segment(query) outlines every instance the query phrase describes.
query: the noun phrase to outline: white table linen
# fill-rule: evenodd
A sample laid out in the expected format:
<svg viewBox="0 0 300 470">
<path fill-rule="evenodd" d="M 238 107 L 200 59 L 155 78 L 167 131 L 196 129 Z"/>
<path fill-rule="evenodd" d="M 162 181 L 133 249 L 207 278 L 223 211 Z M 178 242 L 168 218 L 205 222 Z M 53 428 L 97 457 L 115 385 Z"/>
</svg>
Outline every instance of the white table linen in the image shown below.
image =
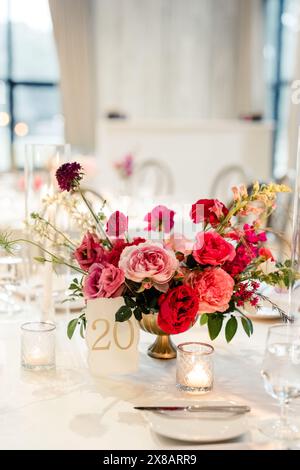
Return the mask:
<svg viewBox="0 0 300 470">
<path fill-rule="evenodd" d="M 234 400 L 251 406 L 252 410 L 249 420 L 249 433 L 233 442 L 205 445 L 184 443 L 168 439 L 153 433 L 141 413 L 133 409 L 134 405 L 153 405 L 187 401 L 190 397 L 175 389 L 175 374 L 176 360 L 159 361 L 146 356 L 147 347 L 154 337 L 141 331 L 140 348 L 140 366 L 138 372 L 131 375 L 97 379 L 90 375 L 86 362 L 86 344 L 78 335 L 71 342 L 66 335 L 67 316 L 57 315 L 57 367 L 55 371 L 45 372 L 23 371 L 20 366 L 20 325 L 25 319 L 20 315 L 11 320 L 0 319 L 0 449 L 200 449 L 277 449 L 279 444 L 265 438 L 256 430 L 259 420 L 269 417 L 277 417 L 279 410 L 276 401 L 266 394 L 260 374 L 260 369 L 268 324 L 256 322 L 254 335 L 250 340 L 241 329 L 231 344 L 227 345 L 222 335 L 213 344 L 215 348 L 215 384 L 213 393 L 191 399 L 196 400 Z M 209 342 L 206 328 L 197 325 L 191 331 L 172 337 L 176 343 L 193 340 Z M 294 414 L 300 412 L 300 408 L 296 401 L 292 406 Z"/>
</svg>

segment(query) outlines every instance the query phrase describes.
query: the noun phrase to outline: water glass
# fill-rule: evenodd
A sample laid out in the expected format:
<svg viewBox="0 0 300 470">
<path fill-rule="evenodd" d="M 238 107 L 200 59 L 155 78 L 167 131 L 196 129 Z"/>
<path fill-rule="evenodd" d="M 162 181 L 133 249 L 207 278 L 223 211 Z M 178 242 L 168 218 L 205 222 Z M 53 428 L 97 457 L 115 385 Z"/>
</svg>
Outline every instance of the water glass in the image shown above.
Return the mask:
<svg viewBox="0 0 300 470">
<path fill-rule="evenodd" d="M 270 437 L 285 440 L 292 440 L 300 437 L 300 428 L 296 423 L 288 418 L 288 405 L 290 401 L 300 396 L 300 326 L 289 325 L 276 325 L 269 328 L 264 358 L 262 368 L 262 376 L 264 380 L 265 389 L 268 394 L 279 401 L 281 409 L 280 419 L 268 421 L 262 424 L 261 431 Z"/>
</svg>

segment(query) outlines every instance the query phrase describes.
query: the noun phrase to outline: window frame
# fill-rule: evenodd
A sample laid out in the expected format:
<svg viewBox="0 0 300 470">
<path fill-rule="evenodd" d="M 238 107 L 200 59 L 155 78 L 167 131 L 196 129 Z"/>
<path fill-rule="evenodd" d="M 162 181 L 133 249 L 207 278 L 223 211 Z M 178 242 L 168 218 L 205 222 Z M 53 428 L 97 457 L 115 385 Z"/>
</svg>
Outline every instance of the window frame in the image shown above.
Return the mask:
<svg viewBox="0 0 300 470">
<path fill-rule="evenodd" d="M 12 37 L 13 37 L 11 16 L 10 1 L 7 0 L 7 21 L 6 34 L 7 56 L 7 75 L 0 79 L 6 84 L 8 99 L 7 108 L 7 112 L 9 113 L 10 119 L 8 126 L 9 128 L 9 136 L 10 140 L 9 153 L 10 160 L 9 167 L 9 171 L 18 169 L 16 165 L 14 150 L 15 134 L 14 130 L 16 122 L 15 115 L 15 101 L 14 94 L 15 88 L 21 85 L 25 87 L 54 88 L 59 86 L 59 81 L 27 80 L 14 80 L 12 71 L 13 69 L 13 54 Z"/>
</svg>

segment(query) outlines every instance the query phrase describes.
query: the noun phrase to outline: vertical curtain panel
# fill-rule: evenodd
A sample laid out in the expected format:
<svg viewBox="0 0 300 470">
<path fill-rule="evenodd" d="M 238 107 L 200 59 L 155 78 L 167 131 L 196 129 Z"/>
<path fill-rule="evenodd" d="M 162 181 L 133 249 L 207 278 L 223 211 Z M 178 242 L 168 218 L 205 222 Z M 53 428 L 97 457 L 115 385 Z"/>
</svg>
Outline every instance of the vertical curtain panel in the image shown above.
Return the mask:
<svg viewBox="0 0 300 470">
<path fill-rule="evenodd" d="M 237 62 L 237 106 L 238 114 L 253 113 L 264 113 L 264 78 L 263 47 L 264 43 L 263 4 L 263 0 L 240 0 L 238 5 L 239 9 L 239 42 Z"/>
<path fill-rule="evenodd" d="M 92 19 L 92 2 L 85 0 L 49 0 L 49 5 L 52 18 L 54 34 L 60 68 L 60 84 L 62 95 L 63 110 L 65 118 L 65 140 L 78 150 L 88 152 L 94 150 L 95 128 L 95 88 Z"/>
<path fill-rule="evenodd" d="M 293 76 L 292 86 L 290 94 L 289 119 L 288 126 L 288 148 L 289 168 L 295 169 L 297 160 L 298 135 L 300 130 L 300 27 L 297 36 L 297 40 L 296 55 L 295 66 Z M 299 12 L 298 24 L 300 25 L 300 14 Z"/>
</svg>

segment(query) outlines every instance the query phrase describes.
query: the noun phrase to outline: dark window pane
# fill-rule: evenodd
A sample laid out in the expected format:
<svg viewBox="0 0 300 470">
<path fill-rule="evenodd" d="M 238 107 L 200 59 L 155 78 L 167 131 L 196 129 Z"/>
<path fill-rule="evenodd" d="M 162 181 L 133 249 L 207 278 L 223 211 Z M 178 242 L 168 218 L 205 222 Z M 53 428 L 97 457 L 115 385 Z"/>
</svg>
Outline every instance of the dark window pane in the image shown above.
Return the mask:
<svg viewBox="0 0 300 470">
<path fill-rule="evenodd" d="M 58 87 L 34 86 L 29 86 L 17 85 L 14 90 L 15 112 L 15 124 L 14 133 L 16 162 L 18 166 L 22 166 L 23 162 L 23 154 L 22 149 L 25 143 L 63 143 L 63 118 L 61 114 L 60 101 L 60 95 Z"/>
<path fill-rule="evenodd" d="M 12 23 L 12 52 L 13 56 L 12 69 L 12 75 L 14 80 L 48 81 L 58 81 L 58 67 L 50 13 L 49 11 L 48 0 L 10 0 L 10 16 Z"/>
</svg>

